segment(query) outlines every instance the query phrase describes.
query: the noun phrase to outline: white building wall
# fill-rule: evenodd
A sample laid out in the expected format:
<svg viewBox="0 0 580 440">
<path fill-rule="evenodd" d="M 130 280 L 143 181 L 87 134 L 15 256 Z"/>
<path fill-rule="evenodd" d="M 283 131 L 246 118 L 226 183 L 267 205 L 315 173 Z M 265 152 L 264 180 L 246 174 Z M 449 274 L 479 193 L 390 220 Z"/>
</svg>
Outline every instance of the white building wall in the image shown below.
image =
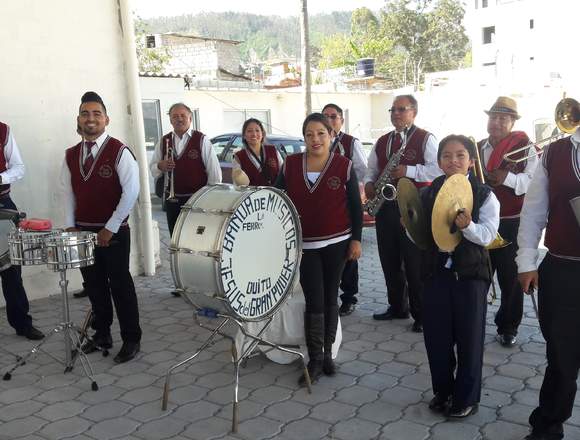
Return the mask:
<svg viewBox="0 0 580 440">
<path fill-rule="evenodd" d="M 55 227 L 63 227 L 63 212 L 59 192 L 59 175 L 65 149 L 80 141 L 76 131 L 76 120 L 81 95 L 88 90 L 94 90 L 102 96 L 111 120 L 108 133 L 132 145 L 122 50 L 122 36 L 119 20 L 118 2 L 114 0 L 102 0 L 95 2 L 72 0 L 60 0 L 56 3 L 33 0 L 4 0 L 2 4 L 0 35 L 3 59 L 0 74 L 1 99 L 0 120 L 9 124 L 21 151 L 26 170 L 24 179 L 14 184 L 12 195 L 16 204 L 31 217 L 50 218 Z M 55 274 L 40 266 L 23 268 L 23 276 L 30 299 L 60 292 Z M 137 272 L 137 257 L 139 253 L 139 239 L 133 238 L 132 271 Z M 69 270 L 68 275 L 72 280 L 71 289 L 80 286 L 78 270 Z"/>
<path fill-rule="evenodd" d="M 224 110 L 270 110 L 272 133 L 295 136 L 301 136 L 301 129 L 304 118 L 303 101 L 300 89 L 268 90 L 183 90 L 183 79 L 175 78 L 157 78 L 141 77 L 142 99 L 159 99 L 162 116 L 162 126 L 164 134 L 172 129 L 166 112 L 174 102 L 182 102 L 199 111 L 200 130 L 212 137 L 232 130 L 224 124 Z M 325 104 L 332 102 L 348 110 L 349 133 L 364 140 L 376 139 L 390 127 L 388 109 L 392 100 L 393 94 L 389 92 L 346 92 L 342 93 L 312 92 L 312 109 L 320 111 Z"/>
</svg>

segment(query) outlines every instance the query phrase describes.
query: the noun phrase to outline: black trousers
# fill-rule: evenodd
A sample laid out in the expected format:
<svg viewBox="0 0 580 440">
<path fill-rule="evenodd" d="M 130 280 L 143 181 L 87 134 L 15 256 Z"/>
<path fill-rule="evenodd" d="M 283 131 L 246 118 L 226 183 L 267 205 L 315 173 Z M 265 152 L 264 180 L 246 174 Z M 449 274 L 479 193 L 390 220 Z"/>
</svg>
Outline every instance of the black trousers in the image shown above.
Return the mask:
<svg viewBox="0 0 580 440">
<path fill-rule="evenodd" d="M 501 292 L 501 300 L 499 309 L 495 317 L 495 322 L 498 334 L 511 334 L 515 336 L 522 319 L 523 313 L 523 291 L 517 277 L 518 271 L 515 259 L 517 252 L 517 236 L 519 225 L 519 218 L 513 219 L 501 219 L 499 227 L 499 233 L 503 238 L 512 244 L 503 248 L 495 249 L 490 251 L 490 256 L 494 272 L 496 272 Z"/>
<path fill-rule="evenodd" d="M 355 304 L 358 302 L 356 295 L 358 292 L 358 284 L 359 280 L 358 267 L 358 260 L 347 260 L 343 270 L 340 285 L 340 289 L 344 292 L 340 296 L 342 303 L 351 304 Z"/>
<path fill-rule="evenodd" d="M 345 262 L 346 252 L 349 240 L 345 240 L 319 249 L 304 249 L 300 266 L 300 283 L 304 292 L 306 307 L 304 312 L 314 314 L 325 313 L 325 309 L 332 309 L 336 310 L 339 284 L 341 275 Z"/>
<path fill-rule="evenodd" d="M 539 286 L 538 299 L 540 328 L 545 339 L 548 363 L 540 392 L 539 407 L 535 409 L 530 417 L 530 422 L 535 432 L 562 434 L 564 422 L 571 416 L 577 388 L 576 382 L 580 366 L 580 293 L 578 285 L 578 275 L 580 271 L 580 262 L 562 259 L 548 254 L 541 263 L 539 269 Z"/>
<path fill-rule="evenodd" d="M 171 237 L 173 234 L 174 228 L 179 215 L 181 211 L 181 207 L 189 200 L 189 197 L 178 197 L 176 201 L 166 201 L 165 204 L 166 214 L 168 227 Z"/>
<path fill-rule="evenodd" d="M 100 337 L 110 334 L 110 327 L 113 321 L 113 303 L 115 308 L 119 322 L 122 341 L 127 342 L 138 342 L 141 338 L 141 329 L 139 323 L 139 314 L 137 298 L 132 277 L 129 271 L 130 239 L 130 231 L 128 227 L 122 227 L 112 238 L 110 247 L 95 247 L 95 264 L 81 269 L 88 293 L 94 315 L 93 327 L 96 331 L 95 336 Z"/>
<path fill-rule="evenodd" d="M 18 332 L 22 332 L 28 329 L 32 326 L 32 319 L 29 313 L 29 304 L 21 276 L 21 266 L 12 266 L 0 273 L 2 289 L 6 305 L 6 313 L 9 324 Z M 7 209 L 18 210 L 9 195 L 0 198 L 0 209 Z"/>
<path fill-rule="evenodd" d="M 454 407 L 461 408 L 480 402 L 481 393 L 482 371 L 485 330 L 485 319 L 487 308 L 487 294 L 489 283 L 482 280 L 457 280 L 454 272 L 447 269 L 440 269 L 433 278 L 426 281 L 423 300 L 424 308 L 423 323 L 424 337 L 432 379 L 433 392 L 452 397 Z"/>
<path fill-rule="evenodd" d="M 400 216 L 397 202 L 386 202 L 376 216 L 376 228 L 379 256 L 386 283 L 388 300 L 390 306 L 398 313 L 405 313 L 410 310 L 411 314 L 415 321 L 422 323 L 422 302 L 421 298 L 423 286 L 420 274 L 421 258 L 420 251 L 407 236 L 400 222 Z"/>
</svg>

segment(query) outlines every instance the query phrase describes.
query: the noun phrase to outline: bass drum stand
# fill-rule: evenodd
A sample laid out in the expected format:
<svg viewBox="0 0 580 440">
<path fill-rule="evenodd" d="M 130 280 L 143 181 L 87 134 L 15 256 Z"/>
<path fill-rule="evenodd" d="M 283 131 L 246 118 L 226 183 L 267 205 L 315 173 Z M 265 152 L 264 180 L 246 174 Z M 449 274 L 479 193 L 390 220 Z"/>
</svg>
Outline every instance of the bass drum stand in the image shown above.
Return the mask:
<svg viewBox="0 0 580 440">
<path fill-rule="evenodd" d="M 172 366 L 167 370 L 162 399 L 162 410 L 167 410 L 170 382 L 170 377 L 173 371 L 191 362 L 202 352 L 216 342 L 216 336 L 220 336 L 231 341 L 231 351 L 234 370 L 234 381 L 232 427 L 232 433 L 238 433 L 238 410 L 239 368 L 247 359 L 251 357 L 252 353 L 259 343 L 279 350 L 296 355 L 302 360 L 308 393 L 312 394 L 310 377 L 306 365 L 304 355 L 300 352 L 263 339 L 262 336 L 270 326 L 273 320 L 273 316 L 266 318 L 263 328 L 256 334 L 252 334 L 248 333 L 244 326 L 242 321 L 230 315 L 218 313 L 215 309 L 199 307 L 187 296 L 187 290 L 180 289 L 181 295 L 195 310 L 194 315 L 194 319 L 197 325 L 211 332 L 209 336 L 199 349 L 186 359 Z M 230 323 L 237 327 L 242 334 L 251 340 L 246 349 L 240 354 L 237 350 L 234 337 L 228 334 L 223 331 L 228 323 Z M 201 322 L 199 316 L 204 316 L 208 318 L 217 318 L 222 319 L 216 327 L 212 327 Z"/>
</svg>

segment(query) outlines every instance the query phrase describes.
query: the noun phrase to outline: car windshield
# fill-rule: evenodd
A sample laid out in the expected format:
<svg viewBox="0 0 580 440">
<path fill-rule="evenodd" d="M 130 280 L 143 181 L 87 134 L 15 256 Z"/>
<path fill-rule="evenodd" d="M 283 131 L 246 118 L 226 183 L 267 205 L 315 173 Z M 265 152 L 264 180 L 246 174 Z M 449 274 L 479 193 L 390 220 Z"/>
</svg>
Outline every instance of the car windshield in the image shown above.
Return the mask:
<svg viewBox="0 0 580 440">
<path fill-rule="evenodd" d="M 218 158 L 221 157 L 221 156 L 231 137 L 230 135 L 227 135 L 223 136 L 219 136 L 212 139 L 211 140 L 212 146 Z"/>
</svg>

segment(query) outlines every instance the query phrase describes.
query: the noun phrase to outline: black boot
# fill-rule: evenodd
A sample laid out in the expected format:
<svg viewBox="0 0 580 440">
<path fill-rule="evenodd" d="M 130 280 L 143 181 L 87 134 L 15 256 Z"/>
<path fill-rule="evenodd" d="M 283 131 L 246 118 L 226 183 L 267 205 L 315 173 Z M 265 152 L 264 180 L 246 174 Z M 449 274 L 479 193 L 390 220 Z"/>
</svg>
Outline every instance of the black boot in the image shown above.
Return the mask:
<svg viewBox="0 0 580 440">
<path fill-rule="evenodd" d="M 332 346 L 335 341 L 336 337 L 338 321 L 338 309 L 336 305 L 325 308 L 325 322 L 324 345 L 323 371 L 325 375 L 332 376 L 336 375 L 336 367 L 332 358 Z"/>
<path fill-rule="evenodd" d="M 311 383 L 315 383 L 319 379 L 322 374 L 323 346 L 324 322 L 324 314 L 320 314 L 304 313 L 305 336 L 307 348 L 310 360 L 309 361 L 307 367 L 310 377 Z M 299 380 L 299 385 L 303 385 L 306 383 L 306 379 L 304 375 L 302 375 Z"/>
</svg>

